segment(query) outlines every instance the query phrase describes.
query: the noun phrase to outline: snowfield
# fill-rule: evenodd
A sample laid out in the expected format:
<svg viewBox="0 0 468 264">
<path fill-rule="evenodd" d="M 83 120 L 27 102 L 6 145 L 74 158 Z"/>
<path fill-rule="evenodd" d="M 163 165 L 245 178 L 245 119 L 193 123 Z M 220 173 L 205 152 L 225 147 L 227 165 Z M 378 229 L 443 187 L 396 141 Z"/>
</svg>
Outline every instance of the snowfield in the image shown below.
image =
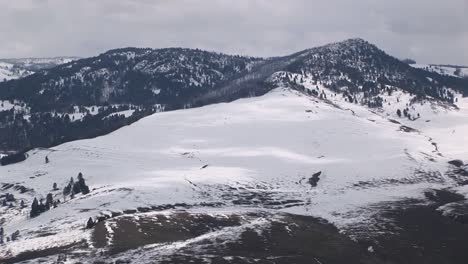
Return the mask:
<svg viewBox="0 0 468 264">
<path fill-rule="evenodd" d="M 0 168 L 0 183 L 12 183 L 25 186 L 35 191 L 23 193 L 13 192 L 17 199 L 24 199 L 28 207 L 20 211 L 16 208 L 0 208 L 4 221 L 5 235 L 20 230 L 20 239 L 0 247 L 0 257 L 13 256 L 22 252 L 69 244 L 90 238 L 90 231 L 83 229 L 89 217 L 95 217 L 105 212 L 122 211 L 139 207 L 181 203 L 195 206 L 192 210 L 217 211 L 269 210 L 322 217 L 343 230 L 350 225 L 367 223 L 376 209 L 371 205 L 381 202 L 423 197 L 423 190 L 455 186 L 453 180 L 445 175 L 449 167 L 447 161 L 454 159 L 468 159 L 468 137 L 468 99 L 458 99 L 459 110 L 448 111 L 442 106 L 429 106 L 424 103 L 418 111 L 423 117 L 414 121 L 398 119 L 392 102 L 383 111 L 372 111 L 359 105 L 348 103 L 326 91 L 328 100 L 323 100 L 283 88 L 278 88 L 263 96 L 197 108 L 155 114 L 105 136 L 92 139 L 71 142 L 48 149 L 37 149 L 29 152 L 29 158 L 24 162 Z M 92 192 L 63 201 L 62 190 L 71 177 L 76 177 L 81 171 Z M 50 192 L 64 203 L 32 219 L 29 218 L 29 207 L 34 197 L 43 198 Z M 265 196 L 267 201 L 247 205 L 232 202 L 247 193 Z M 310 185 L 309 178 L 321 171 L 316 188 Z M 221 208 L 203 208 L 201 203 L 222 203 Z M 415 128 L 420 131 L 406 131 L 402 125 Z M 52 191 L 52 183 L 57 183 L 60 191 Z M 401 93 L 395 93 L 389 102 L 397 96 L 407 98 Z M 277 201 L 295 201 L 282 206 Z M 399 124 L 389 119 L 395 119 L 403 124 Z M 46 156 L 51 161 L 45 164 Z"/>
</svg>

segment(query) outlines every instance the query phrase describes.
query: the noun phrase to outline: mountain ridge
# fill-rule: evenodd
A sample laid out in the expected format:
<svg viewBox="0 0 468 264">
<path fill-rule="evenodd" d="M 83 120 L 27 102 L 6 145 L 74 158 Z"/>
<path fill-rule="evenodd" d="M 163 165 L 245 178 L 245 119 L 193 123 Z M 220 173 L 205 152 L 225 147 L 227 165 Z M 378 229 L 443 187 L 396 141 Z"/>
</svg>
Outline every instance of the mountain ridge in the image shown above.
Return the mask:
<svg viewBox="0 0 468 264">
<path fill-rule="evenodd" d="M 311 96 L 321 96 L 319 86 L 343 95 L 347 101 L 373 108 L 382 108 L 385 103 L 385 95 L 401 90 L 415 95 L 409 105 L 422 100 L 438 100 L 453 104 L 457 93 L 468 94 L 468 80 L 414 68 L 389 55 L 364 39 L 356 38 L 304 50 L 283 57 L 260 58 L 226 54 L 186 48 L 168 48 L 158 49 L 129 47 L 110 50 L 93 57 L 80 59 L 43 70 L 21 79 L 0 83 L 0 101 L 7 106 L 0 109 L 0 127 L 4 132 L 0 139 L 0 150 L 22 150 L 34 147 L 47 147 L 69 140 L 98 135 L 110 129 L 91 129 L 108 114 L 132 110 L 135 115 L 117 119 L 103 126 L 120 127 L 156 111 L 180 109 L 201 106 L 212 103 L 227 102 L 242 98 L 262 95 L 280 85 L 289 87 L 306 93 Z M 301 80 L 308 80 L 316 85 L 316 89 L 309 89 Z M 68 131 L 73 128 L 81 131 L 82 137 Z M 19 134 L 26 135 L 20 140 L 11 137 Z M 99 109 L 95 113 L 89 109 Z"/>
</svg>

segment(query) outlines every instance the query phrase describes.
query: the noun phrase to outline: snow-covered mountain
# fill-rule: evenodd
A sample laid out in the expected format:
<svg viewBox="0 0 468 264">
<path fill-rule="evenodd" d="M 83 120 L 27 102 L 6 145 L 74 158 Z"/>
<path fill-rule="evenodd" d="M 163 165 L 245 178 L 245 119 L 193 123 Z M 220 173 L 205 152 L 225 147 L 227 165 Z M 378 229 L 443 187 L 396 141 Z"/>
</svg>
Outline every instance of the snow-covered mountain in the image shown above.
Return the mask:
<svg viewBox="0 0 468 264">
<path fill-rule="evenodd" d="M 61 64 L 67 63 L 79 59 L 76 57 L 55 57 L 53 58 L 32 58 L 10 59 L 0 59 L 0 82 L 15 79 L 22 78 L 32 74 L 35 72 L 46 69 L 49 69 Z"/>
<path fill-rule="evenodd" d="M 0 98 L 4 105 L 14 105 L 15 112 L 12 107 L 2 109 L 10 111 L 0 113 L 0 121 L 5 132 L 0 137 L 0 151 L 18 151 L 55 145 L 70 140 L 98 136 L 162 109 L 168 110 L 188 108 L 220 102 L 226 102 L 242 98 L 261 95 L 281 85 L 304 91 L 303 80 L 310 80 L 318 87 L 322 86 L 345 96 L 348 101 L 374 108 L 384 107 L 384 97 L 395 92 L 409 92 L 412 101 L 403 103 L 409 105 L 399 110 L 406 118 L 411 106 L 421 100 L 430 99 L 453 104 L 456 93 L 467 93 L 468 80 L 440 74 L 411 67 L 362 39 L 351 39 L 344 41 L 306 50 L 285 57 L 261 58 L 234 56 L 191 49 L 172 48 L 166 49 L 148 49 L 128 48 L 112 50 L 95 57 L 78 60 L 16 80 L 0 84 Z M 138 109 L 138 114 L 108 121 L 106 125 L 100 125 L 100 120 L 111 113 L 125 111 Z M 96 117 L 87 109 L 100 109 L 105 113 Z M 316 89 L 307 92 L 319 96 Z M 82 117 L 86 115 L 90 118 L 72 119 L 76 116 Z M 410 115 L 411 120 L 418 117 L 416 116 Z"/>
<path fill-rule="evenodd" d="M 187 49 L 123 49 L 110 51 L 96 57 L 72 62 L 0 86 L 2 138 L 5 146 L 28 146 L 27 160 L 0 167 L 0 223 L 3 228 L 3 243 L 0 247 L 0 259 L 6 263 L 26 262 L 69 263 L 261 263 L 402 263 L 464 263 L 468 256 L 459 246 L 467 241 L 468 168 L 464 163 L 468 158 L 468 105 L 466 80 L 410 67 L 363 40 L 353 39 L 303 51 L 289 56 L 268 59 L 234 56 Z M 436 232 L 441 243 L 435 243 L 431 232 Z"/>
</svg>

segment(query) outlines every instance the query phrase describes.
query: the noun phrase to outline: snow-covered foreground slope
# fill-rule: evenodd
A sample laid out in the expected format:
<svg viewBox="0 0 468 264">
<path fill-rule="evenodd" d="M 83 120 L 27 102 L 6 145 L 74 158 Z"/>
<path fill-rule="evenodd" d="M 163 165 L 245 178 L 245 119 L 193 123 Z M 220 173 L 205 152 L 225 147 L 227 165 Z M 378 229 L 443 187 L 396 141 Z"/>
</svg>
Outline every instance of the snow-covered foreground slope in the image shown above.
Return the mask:
<svg viewBox="0 0 468 264">
<path fill-rule="evenodd" d="M 422 132 L 410 132 L 399 124 L 389 120 L 385 114 L 370 111 L 366 108 L 340 100 L 333 102 L 303 95 L 293 90 L 279 88 L 261 97 L 243 99 L 230 103 L 212 105 L 199 108 L 155 114 L 105 136 L 93 139 L 70 142 L 50 149 L 39 149 L 31 151 L 27 160 L 21 163 L 0 168 L 0 183 L 11 183 L 35 189 L 22 194 L 13 192 L 16 198 L 25 200 L 26 205 L 30 205 L 34 197 L 43 198 L 50 192 L 63 201 L 61 189 L 81 171 L 92 191 L 86 195 L 79 195 L 34 218 L 29 218 L 29 207 L 22 209 L 1 207 L 6 235 L 20 230 L 20 238 L 3 246 L 0 256 L 15 255 L 21 252 L 69 244 L 89 238 L 90 232 L 83 229 L 89 217 L 95 217 L 105 211 L 117 211 L 177 203 L 196 206 L 190 210 L 234 212 L 262 209 L 277 212 L 287 212 L 322 217 L 344 230 L 349 225 L 367 223 L 376 208 L 370 206 L 380 202 L 411 198 L 421 198 L 425 189 L 455 185 L 445 173 L 448 169 L 447 161 L 456 158 L 468 158 L 468 151 L 462 147 L 467 143 L 463 133 L 468 130 L 468 122 L 460 123 L 468 114 L 468 108 L 463 108 L 458 112 L 434 115 L 431 122 L 420 120 L 409 122 L 408 126 L 415 125 Z M 308 179 L 320 171 L 320 179 L 316 187 L 311 186 Z M 210 203 L 221 203 L 217 208 L 202 206 Z M 60 191 L 52 191 L 53 183 L 57 183 Z M 51 162 L 45 164 L 46 155 Z"/>
</svg>

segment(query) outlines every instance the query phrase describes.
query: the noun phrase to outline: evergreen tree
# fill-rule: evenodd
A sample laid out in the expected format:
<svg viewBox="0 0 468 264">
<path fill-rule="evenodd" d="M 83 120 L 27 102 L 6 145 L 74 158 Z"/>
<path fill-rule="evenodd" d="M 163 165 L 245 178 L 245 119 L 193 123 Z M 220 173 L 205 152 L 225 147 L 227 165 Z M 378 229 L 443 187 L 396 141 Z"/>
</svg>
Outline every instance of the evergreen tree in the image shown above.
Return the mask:
<svg viewBox="0 0 468 264">
<path fill-rule="evenodd" d="M 19 238 L 20 232 L 19 230 L 15 231 L 11 236 L 11 240 L 13 241 L 17 240 L 18 236 Z"/>
<path fill-rule="evenodd" d="M 30 217 L 35 217 L 39 215 L 40 214 L 39 205 L 37 198 L 34 198 L 33 202 L 31 206 Z"/>
<path fill-rule="evenodd" d="M 5 198 L 7 202 L 10 202 L 15 201 L 15 198 L 13 194 L 7 193 L 6 193 L 5 197 L 7 198 Z"/>
<path fill-rule="evenodd" d="M 400 109 L 398 109 L 397 112 L 398 117 L 402 118 L 401 117 L 402 114 Z"/>
<path fill-rule="evenodd" d="M 90 228 L 94 227 L 95 224 L 92 218 L 90 217 L 87 222 L 86 227 L 87 228 L 89 229 Z"/>
<path fill-rule="evenodd" d="M 73 186 L 73 193 L 76 194 L 80 193 L 81 191 L 81 186 L 80 182 L 75 182 Z"/>
<path fill-rule="evenodd" d="M 63 190 L 63 195 L 66 196 L 70 194 L 72 190 L 72 182 L 71 180 L 68 184 L 68 185 L 65 186 Z"/>
<path fill-rule="evenodd" d="M 88 186 L 86 185 L 85 184 L 82 188 L 82 194 L 84 194 L 84 195 L 89 193 L 90 191 Z"/>
<path fill-rule="evenodd" d="M 78 175 L 78 181 L 80 190 L 82 194 L 88 194 L 90 191 L 88 186 L 87 186 L 83 177 L 83 174 L 80 172 Z"/>
<path fill-rule="evenodd" d="M 44 204 L 42 198 L 39 202 L 39 206 L 38 206 L 40 214 L 41 213 L 42 213 L 46 211 L 46 206 Z"/>
<path fill-rule="evenodd" d="M 53 205 L 54 201 L 53 202 L 53 197 L 51 193 L 48 193 L 46 197 L 46 202 L 45 206 L 48 211 Z"/>
<path fill-rule="evenodd" d="M 54 182 L 53 185 L 53 189 L 54 191 L 58 190 L 57 185 L 58 184 Z"/>
</svg>

